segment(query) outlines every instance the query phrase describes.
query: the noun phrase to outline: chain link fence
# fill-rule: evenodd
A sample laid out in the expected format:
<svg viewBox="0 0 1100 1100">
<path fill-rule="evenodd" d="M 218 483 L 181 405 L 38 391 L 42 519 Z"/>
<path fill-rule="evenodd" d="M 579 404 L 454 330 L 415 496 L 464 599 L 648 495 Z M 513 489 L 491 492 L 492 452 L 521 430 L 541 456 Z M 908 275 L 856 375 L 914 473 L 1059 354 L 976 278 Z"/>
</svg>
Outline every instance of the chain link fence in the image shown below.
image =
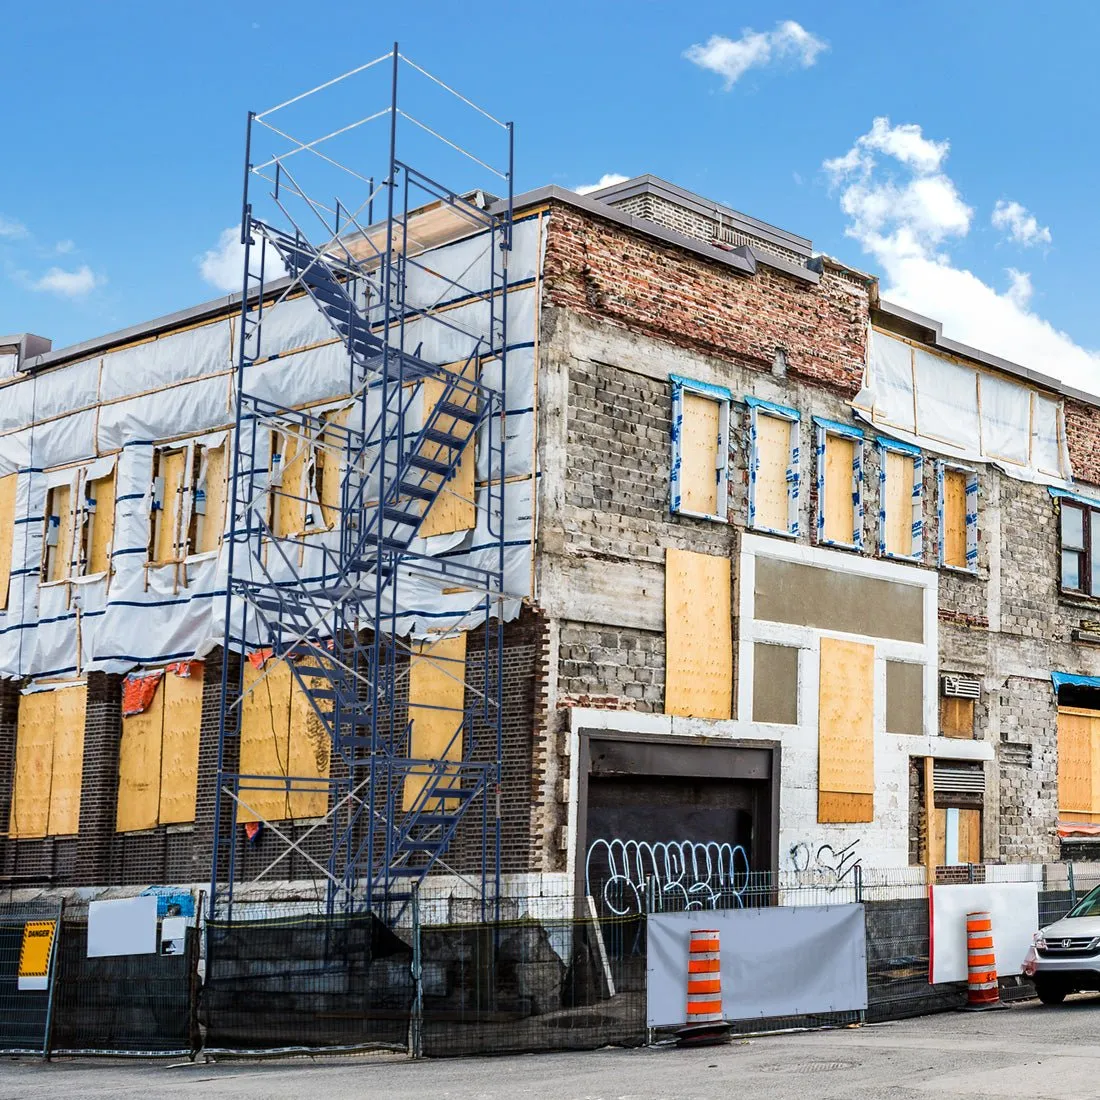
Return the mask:
<svg viewBox="0 0 1100 1100">
<path fill-rule="evenodd" d="M 967 997 L 964 983 L 929 984 L 929 907 L 923 867 L 869 870 L 856 863 L 839 873 L 815 871 L 717 876 L 707 881 L 589 881 L 580 896 L 563 877 L 518 880 L 481 921 L 482 906 L 463 889 L 430 882 L 393 929 L 372 914 L 324 915 L 315 899 L 249 902 L 230 920 L 210 920 L 189 929 L 183 954 L 87 958 L 87 921 L 62 912 L 60 903 L 0 904 L 0 1052 L 133 1054 L 266 1053 L 383 1048 L 426 1056 L 585 1049 L 609 1045 L 638 1045 L 662 1036 L 646 1030 L 647 914 L 686 910 L 862 904 L 866 931 L 868 1006 L 865 1012 L 733 1021 L 734 1032 L 745 1033 L 887 1020 L 961 1007 Z M 967 866 L 950 871 L 951 882 L 1036 882 L 1041 927 L 1059 919 L 1100 880 L 1100 865 Z M 19 958 L 27 922 L 58 921 L 52 978 L 44 989 L 19 988 Z M 1005 1000 L 1032 995 L 1026 978 L 1002 979 Z"/>
</svg>

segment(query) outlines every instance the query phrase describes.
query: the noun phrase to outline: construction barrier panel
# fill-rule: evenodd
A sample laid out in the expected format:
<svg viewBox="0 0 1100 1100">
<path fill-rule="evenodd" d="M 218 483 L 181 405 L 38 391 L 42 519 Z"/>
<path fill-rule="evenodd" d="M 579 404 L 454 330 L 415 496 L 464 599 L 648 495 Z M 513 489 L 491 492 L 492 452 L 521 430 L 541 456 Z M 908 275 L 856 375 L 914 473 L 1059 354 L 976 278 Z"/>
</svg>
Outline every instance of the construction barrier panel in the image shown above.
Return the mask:
<svg viewBox="0 0 1100 1100">
<path fill-rule="evenodd" d="M 774 907 L 650 914 L 648 926 L 647 1015 L 649 1027 L 681 1026 L 685 1023 L 683 985 L 689 957 L 689 932 L 694 928 L 719 929 L 721 938 L 722 1011 L 728 1020 L 858 1011 L 867 1008 L 867 974 L 864 906 L 857 904 L 830 906 Z"/>
<path fill-rule="evenodd" d="M 0 1052 L 46 1054 L 51 1004 L 56 985 L 56 956 L 60 929 L 61 905 L 54 903 L 0 906 Z M 52 923 L 54 931 L 51 941 L 52 959 L 47 959 L 46 982 L 39 981 L 38 961 L 29 959 L 24 948 L 27 939 L 28 927 L 41 929 Z M 35 972 L 32 976 L 27 969 L 29 963 Z"/>
<path fill-rule="evenodd" d="M 935 984 L 967 981 L 969 976 L 966 929 L 967 913 L 980 910 L 989 912 L 996 930 L 995 969 L 1001 977 L 1019 975 L 1039 922 L 1038 885 L 1032 882 L 1003 882 L 933 886 L 930 892 L 931 935 L 929 981 Z"/>
</svg>

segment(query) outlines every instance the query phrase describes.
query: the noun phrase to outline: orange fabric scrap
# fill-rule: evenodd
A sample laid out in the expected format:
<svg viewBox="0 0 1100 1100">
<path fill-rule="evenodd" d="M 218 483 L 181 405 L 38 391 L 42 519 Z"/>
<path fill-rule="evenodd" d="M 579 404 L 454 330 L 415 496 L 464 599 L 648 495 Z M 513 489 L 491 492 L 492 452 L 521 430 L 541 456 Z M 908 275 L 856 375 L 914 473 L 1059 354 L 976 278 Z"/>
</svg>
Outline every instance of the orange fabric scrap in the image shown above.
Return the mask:
<svg viewBox="0 0 1100 1100">
<path fill-rule="evenodd" d="M 123 685 L 122 711 L 124 717 L 134 716 L 145 712 L 151 705 L 164 671 L 159 670 L 153 672 L 129 674 L 126 678 Z"/>
<path fill-rule="evenodd" d="M 248 659 L 252 666 L 258 670 L 262 669 L 267 661 L 274 655 L 271 647 L 257 650 L 248 653 Z"/>
<path fill-rule="evenodd" d="M 204 661 L 199 660 L 171 662 L 167 666 L 167 671 L 171 672 L 181 678 L 191 678 L 197 676 L 201 678 L 203 670 Z"/>
</svg>

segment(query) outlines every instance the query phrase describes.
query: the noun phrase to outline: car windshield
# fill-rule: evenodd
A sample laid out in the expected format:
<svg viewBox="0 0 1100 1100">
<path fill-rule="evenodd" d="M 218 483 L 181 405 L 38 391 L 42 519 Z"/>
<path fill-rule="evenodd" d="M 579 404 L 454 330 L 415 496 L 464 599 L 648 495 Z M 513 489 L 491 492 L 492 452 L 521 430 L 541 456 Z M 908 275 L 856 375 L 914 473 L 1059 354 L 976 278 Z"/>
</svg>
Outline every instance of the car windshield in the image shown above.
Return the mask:
<svg viewBox="0 0 1100 1100">
<path fill-rule="evenodd" d="M 1100 885 L 1093 889 L 1072 908 L 1066 916 L 1070 918 L 1079 917 L 1095 917 L 1100 916 Z"/>
</svg>

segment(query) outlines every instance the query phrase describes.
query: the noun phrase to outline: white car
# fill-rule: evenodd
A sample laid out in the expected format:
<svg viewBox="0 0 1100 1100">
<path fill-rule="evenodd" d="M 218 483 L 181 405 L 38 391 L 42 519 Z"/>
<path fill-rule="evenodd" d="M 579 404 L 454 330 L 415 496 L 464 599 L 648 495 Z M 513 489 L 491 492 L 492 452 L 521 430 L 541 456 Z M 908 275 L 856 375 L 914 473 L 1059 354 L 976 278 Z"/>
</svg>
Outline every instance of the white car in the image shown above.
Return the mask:
<svg viewBox="0 0 1100 1100">
<path fill-rule="evenodd" d="M 1033 979 L 1039 999 L 1046 1005 L 1061 1003 L 1068 993 L 1078 991 L 1100 991 L 1100 885 L 1081 899 L 1064 917 L 1036 933 L 1033 946 L 1025 963 L 1024 972 Z"/>
</svg>

